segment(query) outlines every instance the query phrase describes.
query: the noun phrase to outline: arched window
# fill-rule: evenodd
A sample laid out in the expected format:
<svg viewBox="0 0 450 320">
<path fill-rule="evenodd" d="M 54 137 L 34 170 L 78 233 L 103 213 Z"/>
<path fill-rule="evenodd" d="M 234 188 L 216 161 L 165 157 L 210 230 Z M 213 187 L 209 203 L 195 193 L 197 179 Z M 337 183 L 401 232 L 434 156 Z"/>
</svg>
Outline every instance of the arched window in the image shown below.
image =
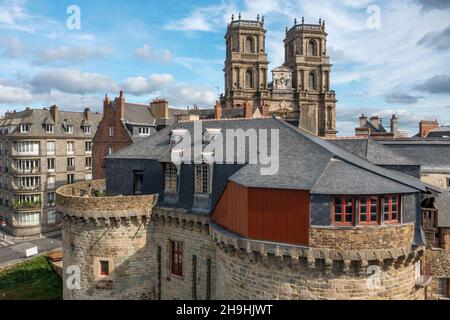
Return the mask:
<svg viewBox="0 0 450 320">
<path fill-rule="evenodd" d="M 333 127 L 333 108 L 332 106 L 328 106 L 327 111 L 327 128 L 329 129 L 333 129 L 334 125 Z"/>
<path fill-rule="evenodd" d="M 309 90 L 316 90 L 316 78 L 315 73 L 311 72 L 310 71 L 309 78 Z"/>
<path fill-rule="evenodd" d="M 310 40 L 308 44 L 308 55 L 313 56 L 317 56 L 317 46 L 315 41 L 314 40 Z"/>
<path fill-rule="evenodd" d="M 253 53 L 254 52 L 253 39 L 249 37 L 247 39 L 246 37 L 245 44 L 245 52 L 249 53 Z"/>
<path fill-rule="evenodd" d="M 253 75 L 251 70 L 247 70 L 245 76 L 245 82 L 246 88 L 253 88 Z"/>
</svg>

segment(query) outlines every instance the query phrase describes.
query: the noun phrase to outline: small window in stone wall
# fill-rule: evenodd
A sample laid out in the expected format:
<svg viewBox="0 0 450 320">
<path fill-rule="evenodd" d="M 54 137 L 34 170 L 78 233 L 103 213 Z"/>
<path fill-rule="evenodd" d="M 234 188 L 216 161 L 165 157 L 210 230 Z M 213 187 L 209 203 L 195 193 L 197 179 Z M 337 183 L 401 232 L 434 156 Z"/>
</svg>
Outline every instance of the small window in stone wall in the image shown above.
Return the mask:
<svg viewBox="0 0 450 320">
<path fill-rule="evenodd" d="M 94 260 L 93 270 L 94 272 L 94 278 L 98 280 L 106 279 L 110 279 L 112 275 L 114 270 L 114 266 L 113 259 L 109 257 L 95 257 Z"/>
<path fill-rule="evenodd" d="M 109 268 L 109 261 L 100 260 L 100 275 L 103 276 L 109 276 L 110 273 Z"/>
<path fill-rule="evenodd" d="M 447 188 L 450 189 L 450 178 L 445 179 L 447 180 L 446 183 Z"/>
<path fill-rule="evenodd" d="M 183 275 L 183 245 L 181 242 L 177 241 L 171 241 L 170 244 L 170 270 L 171 274 L 175 276 L 182 277 Z"/>
</svg>

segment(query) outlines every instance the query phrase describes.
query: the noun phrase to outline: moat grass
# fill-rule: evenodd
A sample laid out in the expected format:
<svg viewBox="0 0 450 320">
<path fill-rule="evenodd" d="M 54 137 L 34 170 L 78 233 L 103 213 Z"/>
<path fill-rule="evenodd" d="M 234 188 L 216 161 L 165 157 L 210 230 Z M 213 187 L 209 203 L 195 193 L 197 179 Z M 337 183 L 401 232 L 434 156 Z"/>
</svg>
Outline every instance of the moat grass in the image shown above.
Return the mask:
<svg viewBox="0 0 450 320">
<path fill-rule="evenodd" d="M 45 256 L 40 256 L 27 261 L 23 262 L 11 268 L 0 271 L 0 300 L 62 300 L 62 281 L 53 269 Z"/>
</svg>

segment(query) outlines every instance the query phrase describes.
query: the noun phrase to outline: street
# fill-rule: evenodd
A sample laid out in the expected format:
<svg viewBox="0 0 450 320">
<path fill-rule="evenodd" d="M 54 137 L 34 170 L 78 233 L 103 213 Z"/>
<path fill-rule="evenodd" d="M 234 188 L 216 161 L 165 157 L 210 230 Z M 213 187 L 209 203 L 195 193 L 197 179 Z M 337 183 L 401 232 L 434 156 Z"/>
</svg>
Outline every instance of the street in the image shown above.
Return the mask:
<svg viewBox="0 0 450 320">
<path fill-rule="evenodd" d="M 7 264 L 12 261 L 21 260 L 26 258 L 25 251 L 30 248 L 37 246 L 38 248 L 38 253 L 55 250 L 62 247 L 61 234 L 57 234 L 44 238 L 38 238 L 27 240 L 5 240 L 0 238 L 0 266 Z"/>
</svg>

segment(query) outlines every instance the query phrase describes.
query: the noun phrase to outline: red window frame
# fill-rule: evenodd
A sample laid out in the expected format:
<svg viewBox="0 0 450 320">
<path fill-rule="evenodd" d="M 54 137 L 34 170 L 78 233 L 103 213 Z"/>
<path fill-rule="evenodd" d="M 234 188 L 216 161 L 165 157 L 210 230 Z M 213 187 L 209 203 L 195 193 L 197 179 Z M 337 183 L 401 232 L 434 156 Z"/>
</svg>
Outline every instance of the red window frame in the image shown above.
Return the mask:
<svg viewBox="0 0 450 320">
<path fill-rule="evenodd" d="M 355 217 L 355 201 L 357 198 L 353 196 L 334 196 L 333 199 L 333 212 L 332 219 L 334 225 L 345 226 L 350 226 L 354 225 Z M 351 203 L 352 213 L 351 211 L 351 222 L 347 219 L 350 214 L 347 213 L 347 208 L 350 208 L 349 203 Z M 340 204 L 336 204 L 338 199 L 340 200 Z M 336 209 L 340 207 L 340 214 Z M 336 218 L 340 215 L 340 219 Z"/>
<path fill-rule="evenodd" d="M 379 224 L 380 214 L 380 202 L 378 196 L 359 196 L 358 215 L 358 223 L 361 225 L 375 225 Z M 375 217 L 373 217 L 374 213 L 372 211 L 375 205 L 376 210 Z M 365 213 L 362 211 L 363 205 L 366 209 Z M 367 216 L 364 222 L 362 216 Z M 366 201 L 361 201 L 364 200 Z"/>
<path fill-rule="evenodd" d="M 100 274 L 102 276 L 108 276 L 110 275 L 109 262 L 110 261 L 102 260 L 100 262 L 99 260 Z"/>
<path fill-rule="evenodd" d="M 171 241 L 171 274 L 180 277 L 184 276 L 183 275 L 183 245 L 181 242 L 177 241 Z"/>
<path fill-rule="evenodd" d="M 399 195 L 387 195 L 383 197 L 382 204 L 382 210 L 383 222 L 386 224 L 398 224 L 401 220 L 401 196 Z M 396 210 L 393 209 L 396 207 Z"/>
</svg>

